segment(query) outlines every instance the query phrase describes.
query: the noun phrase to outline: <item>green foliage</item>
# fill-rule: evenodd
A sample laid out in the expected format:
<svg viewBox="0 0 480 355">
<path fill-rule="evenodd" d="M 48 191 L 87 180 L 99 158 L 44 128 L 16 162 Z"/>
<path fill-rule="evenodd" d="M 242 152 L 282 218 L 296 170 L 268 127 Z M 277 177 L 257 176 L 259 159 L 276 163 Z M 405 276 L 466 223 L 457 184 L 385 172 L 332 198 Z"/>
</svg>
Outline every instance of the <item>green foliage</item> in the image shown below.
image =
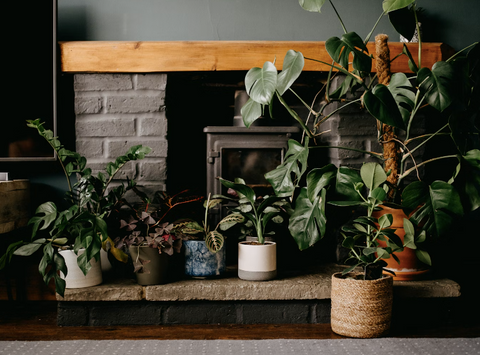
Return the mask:
<svg viewBox="0 0 480 355">
<path fill-rule="evenodd" d="M 287 204 L 282 197 L 276 196 L 263 196 L 263 198 L 257 198 L 254 190 L 246 184 L 242 179 L 238 178 L 234 182 L 219 178 L 222 184 L 229 189 L 231 189 L 237 193 L 238 198 L 232 198 L 225 196 L 221 196 L 223 199 L 236 201 L 238 206 L 230 211 L 231 214 L 226 217 L 240 215 L 245 219 L 239 220 L 234 224 L 246 222 L 247 227 L 252 226 L 252 228 L 247 228 L 244 233 L 251 235 L 255 235 L 258 239 L 258 243 L 264 244 L 267 224 L 271 221 L 278 223 L 283 223 L 283 218 L 280 212 L 286 212 L 288 208 Z M 230 221 L 229 225 L 233 224 Z"/>
<path fill-rule="evenodd" d="M 242 113 L 246 125 L 250 126 L 264 109 L 265 104 L 271 107 L 277 100 L 303 129 L 306 136 L 304 144 L 290 141 L 283 164 L 265 175 L 278 197 L 290 198 L 294 209 L 289 221 L 290 232 L 302 250 L 316 243 L 324 236 L 326 228 L 326 210 L 329 205 L 374 209 L 381 203 L 394 203 L 402 206 L 405 211 L 414 211 L 411 221 L 417 234 L 408 233 L 407 244 L 415 247 L 420 240 L 445 234 L 456 220 L 467 211 L 472 211 L 480 207 L 480 127 L 479 120 L 480 44 L 476 42 L 445 61 L 436 62 L 431 68 L 422 66 L 422 44 L 420 35 L 418 55 L 415 59 L 405 44 L 401 56 L 405 56 L 413 75 L 398 73 L 392 75 L 388 85 L 378 84 L 377 72 L 372 72 L 372 54 L 368 53 L 367 44 L 381 18 L 387 15 L 395 29 L 409 39 L 419 27 L 418 20 L 421 12 L 415 0 L 383 0 L 380 17 L 364 40 L 355 32 L 347 31 L 333 0 L 327 1 L 336 13 L 344 33 L 326 40 L 326 49 L 331 59 L 331 63 L 303 57 L 301 52 L 288 51 L 282 71 L 277 75 L 274 63 L 268 62 L 261 68 L 254 68 L 247 76 L 245 81 L 250 98 Z M 353 169 L 329 165 L 306 167 L 310 149 L 345 149 L 376 157 L 384 164 L 383 152 L 364 151 L 342 146 L 315 146 L 324 130 L 323 124 L 337 113 L 353 105 L 358 105 L 372 115 L 372 126 L 377 127 L 379 145 L 383 147 L 383 124 L 393 127 L 395 135 L 390 141 L 397 145 L 399 168 L 394 173 L 379 165 L 365 164 L 360 175 Z M 331 67 L 324 95 L 317 95 L 326 98 L 319 107 L 306 104 L 292 88 L 302 69 L 305 59 L 320 62 Z M 405 180 L 421 166 L 444 159 L 458 159 L 459 163 L 448 182 L 436 181 L 430 184 L 420 181 L 407 184 Z M 440 136 L 450 136 L 459 154 L 437 155 L 418 164 L 413 157 L 414 153 L 428 144 L 435 143 Z M 368 236 L 370 243 L 378 238 L 395 239 L 388 226 L 372 234 L 372 217 L 368 215 L 352 227 L 364 239 Z M 428 105 L 430 114 L 435 111 L 440 129 L 415 136 L 414 123 L 423 117 L 419 115 Z M 282 96 L 286 91 L 291 91 L 308 110 L 309 124 L 292 109 Z M 373 244 L 358 255 L 363 265 L 370 265 L 379 255 L 387 257 L 388 250 L 380 250 Z M 327 0 L 299 0 L 300 7 L 308 11 L 320 13 Z M 344 75 L 345 79 L 336 91 L 329 90 L 334 70 Z M 417 247 L 417 255 L 423 262 L 430 263 L 429 254 Z M 354 247 L 355 235 L 344 243 Z M 388 183 L 383 183 L 389 174 L 393 174 Z M 367 196 L 363 196 L 365 188 L 369 191 Z"/>
<path fill-rule="evenodd" d="M 210 194 L 204 204 L 204 219 L 201 226 L 198 222 L 192 220 L 188 220 L 174 224 L 174 231 L 180 235 L 186 237 L 195 238 L 193 239 L 199 238 L 205 241 L 207 247 L 210 252 L 215 253 L 219 252 L 224 247 L 225 238 L 223 234 L 218 230 L 225 231 L 229 229 L 229 228 L 238 223 L 243 223 L 244 219 L 242 215 L 237 213 L 232 214 L 225 217 L 218 223 L 214 229 L 211 229 L 209 222 L 209 212 L 223 201 L 223 198 L 213 198 L 212 200 Z"/>
<path fill-rule="evenodd" d="M 107 190 L 113 178 L 128 161 L 143 159 L 152 149 L 140 145 L 130 148 L 125 155 L 119 157 L 113 162 L 106 164 L 106 175 L 100 172 L 97 176 L 93 176 L 90 169 L 86 167 L 87 159 L 77 153 L 66 149 L 52 131 L 45 128 L 40 119 L 26 121 L 28 126 L 37 130 L 38 134 L 47 141 L 55 152 L 65 175 L 69 188 L 65 197 L 70 206 L 61 212 L 53 202 L 42 203 L 37 209 L 35 214 L 29 221 L 32 231 L 31 242 L 23 244 L 17 243 L 9 247 L 5 258 L 11 258 L 12 250 L 15 255 L 27 256 L 31 255 L 43 246 L 43 256 L 39 265 L 39 270 L 46 284 L 54 279 L 57 293 L 64 296 L 65 282 L 59 274 L 67 275 L 68 271 L 62 256 L 58 253 L 59 249 L 72 248 L 77 255 L 80 249 L 85 250 L 77 259 L 77 264 L 86 276 L 91 267 L 90 260 L 94 259 L 99 262 L 100 252 L 103 244 L 111 240 L 108 234 L 106 220 L 114 208 L 122 202 L 122 195 L 136 184 L 131 180 L 126 188 L 123 184 L 114 188 L 109 192 Z M 126 255 L 113 247 L 113 255 L 124 262 Z M 77 174 L 79 181 L 72 185 L 71 178 L 72 174 Z"/>
</svg>

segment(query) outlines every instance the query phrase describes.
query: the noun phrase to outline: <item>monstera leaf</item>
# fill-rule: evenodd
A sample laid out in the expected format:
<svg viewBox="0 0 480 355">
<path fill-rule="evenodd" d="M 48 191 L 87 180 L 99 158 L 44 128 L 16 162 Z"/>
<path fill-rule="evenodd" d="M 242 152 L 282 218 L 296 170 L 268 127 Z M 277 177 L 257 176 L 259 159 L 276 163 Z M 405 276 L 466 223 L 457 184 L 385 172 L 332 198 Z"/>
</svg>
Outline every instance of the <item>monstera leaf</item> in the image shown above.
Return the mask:
<svg viewBox="0 0 480 355">
<path fill-rule="evenodd" d="M 424 224 L 423 228 L 433 235 L 438 236 L 444 234 L 450 227 L 456 215 L 459 216 L 463 214 L 463 208 L 458 193 L 453 186 L 442 181 L 436 181 L 429 185 L 421 181 L 417 181 L 408 185 L 404 190 L 402 194 L 402 205 L 407 216 L 411 212 L 417 209 L 409 219 L 418 225 Z"/>
<path fill-rule="evenodd" d="M 334 37 L 331 38 L 326 41 L 326 49 L 332 59 L 344 68 L 348 70 L 350 59 L 350 54 L 353 54 L 353 69 L 365 72 L 371 72 L 372 59 L 368 54 L 368 49 L 359 35 L 354 32 L 350 32 L 343 35 L 342 38 Z"/>
<path fill-rule="evenodd" d="M 289 230 L 292 236 L 295 240 L 300 250 L 304 250 L 315 244 L 317 242 L 324 236 L 326 227 L 325 206 L 325 196 L 326 194 L 324 188 L 322 191 L 312 202 L 308 197 L 306 188 L 302 188 L 299 195 L 296 200 L 295 205 L 295 209 L 289 220 Z"/>
<path fill-rule="evenodd" d="M 246 103 L 242 106 L 241 111 L 241 115 L 243 119 L 243 121 L 246 127 L 250 127 L 252 123 L 256 121 L 261 115 L 262 117 L 262 108 L 261 104 L 249 98 Z"/>
<path fill-rule="evenodd" d="M 307 176 L 307 195 L 311 202 L 318 196 L 320 192 L 328 186 L 334 180 L 336 176 L 337 169 L 333 164 L 329 164 L 321 168 L 312 169 Z"/>
<path fill-rule="evenodd" d="M 454 66 L 450 63 L 441 61 L 434 64 L 431 70 L 427 68 L 421 68 L 418 72 L 417 80 L 421 93 L 424 94 L 427 101 L 431 106 L 441 112 L 445 110 L 453 102 L 455 93 L 455 73 Z"/>
<path fill-rule="evenodd" d="M 322 7 L 326 1 L 327 0 L 299 0 L 299 3 L 302 8 L 308 11 L 313 12 L 319 12 L 320 14 Z"/>
<path fill-rule="evenodd" d="M 410 40 L 414 36 L 416 27 L 415 15 L 414 15 L 413 11 L 409 10 L 408 7 L 405 7 L 400 9 L 393 11 L 388 12 L 388 16 L 391 23 L 397 32 L 405 38 Z"/>
<path fill-rule="evenodd" d="M 245 77 L 245 82 L 246 90 L 249 96 L 255 101 L 263 105 L 267 105 L 271 102 L 276 89 L 277 83 L 277 70 L 273 63 L 269 62 L 265 62 L 262 68 L 254 67 L 248 71 Z"/>
<path fill-rule="evenodd" d="M 289 50 L 286 55 L 283 62 L 283 68 L 277 79 L 277 90 L 282 96 L 300 75 L 303 69 L 304 65 L 304 58 L 302 52 L 297 52 L 293 50 Z"/>
<path fill-rule="evenodd" d="M 407 125 L 411 112 L 415 105 L 415 95 L 414 90 L 410 82 L 407 77 L 404 73 L 396 73 L 392 75 L 388 88 L 392 94 L 396 102 L 404 123 L 406 125 Z"/>
<path fill-rule="evenodd" d="M 365 106 L 371 115 L 383 123 L 398 128 L 405 129 L 405 124 L 401 113 L 393 95 L 386 85 L 381 84 L 377 84 L 373 90 L 366 91 L 364 95 L 363 100 Z"/>
<path fill-rule="evenodd" d="M 382 5 L 384 12 L 388 13 L 394 11 L 407 7 L 415 2 L 415 0 L 384 0 L 382 4 Z"/>
<path fill-rule="evenodd" d="M 288 140 L 288 150 L 285 157 L 284 162 L 275 169 L 265 174 L 265 178 L 272 186 L 277 196 L 282 197 L 286 197 L 292 195 L 297 184 L 292 179 L 292 172 L 296 177 L 297 182 L 305 172 L 307 168 L 307 161 L 309 152 L 308 144 L 309 142 L 308 137 L 305 141 L 305 146 L 303 146 L 295 140 Z"/>
</svg>

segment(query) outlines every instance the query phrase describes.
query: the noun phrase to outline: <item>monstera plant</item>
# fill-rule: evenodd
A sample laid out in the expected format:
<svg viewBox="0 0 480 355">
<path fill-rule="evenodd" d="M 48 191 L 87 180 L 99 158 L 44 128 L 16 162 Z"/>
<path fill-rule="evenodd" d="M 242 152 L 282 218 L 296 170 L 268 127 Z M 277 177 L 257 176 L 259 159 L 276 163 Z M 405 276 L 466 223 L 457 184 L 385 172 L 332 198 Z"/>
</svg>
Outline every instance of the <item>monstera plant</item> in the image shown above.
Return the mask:
<svg viewBox="0 0 480 355">
<path fill-rule="evenodd" d="M 323 101 L 318 105 L 308 105 L 291 87 L 302 72 L 305 60 L 316 60 L 293 50 L 288 51 L 284 59 L 282 72 L 278 73 L 274 63 L 268 61 L 261 67 L 251 69 L 244 78 L 249 99 L 241 110 L 245 125 L 250 127 L 268 105 L 273 118 L 273 103 L 279 101 L 305 132 L 304 142 L 290 141 L 283 164 L 265 175 L 278 196 L 292 198 L 295 209 L 290 219 L 289 228 L 300 249 L 306 249 L 321 239 L 325 234 L 327 220 L 326 211 L 334 202 L 338 205 L 382 208 L 377 202 L 400 208 L 409 216 L 417 237 L 421 232 L 435 237 L 446 233 L 457 218 L 480 207 L 480 153 L 479 122 L 480 100 L 479 88 L 480 72 L 480 47 L 477 41 L 446 60 L 437 62 L 430 68 L 422 66 L 422 43 L 420 35 L 417 57 L 413 55 L 404 43 L 403 52 L 394 58 L 390 58 L 387 35 L 375 36 L 376 53 L 369 53 L 367 46 L 381 17 L 388 16 L 395 29 L 408 39 L 418 27 L 416 0 L 383 0 L 380 17 L 364 40 L 355 32 L 348 32 L 332 0 L 329 0 L 344 30 L 342 37 L 332 37 L 326 41 L 325 47 L 332 61 L 322 63 L 330 67 Z M 383 167 L 386 178 L 382 190 L 374 189 L 376 196 L 360 191 L 366 187 L 358 170 L 349 167 L 329 165 L 307 168 L 310 149 L 338 149 L 357 150 L 350 147 L 335 147 L 312 143 L 319 140 L 325 123 L 335 114 L 354 105 L 369 112 L 372 126 L 377 127 L 380 152 L 362 151 L 368 158 L 376 158 Z M 423 181 L 418 173 L 419 167 L 443 160 L 454 161 L 450 179 Z M 448 136 L 457 151 L 439 155 L 417 162 L 414 153 Z M 440 126 L 433 131 L 414 136 L 414 123 L 425 118 L 419 114 L 425 111 L 434 116 Z M 286 92 L 292 92 L 307 109 L 310 121 L 296 113 L 283 97 Z M 390 73 L 390 62 L 405 56 L 412 74 Z M 299 0 L 300 5 L 307 11 L 320 12 L 327 0 Z M 363 244 L 358 258 L 363 265 L 379 261 L 377 257 L 371 258 L 372 250 Z M 359 227 L 361 231 L 379 223 L 370 215 L 362 220 L 365 224 Z M 343 74 L 344 80 L 338 88 L 331 89 L 332 78 Z M 417 256 L 427 263 L 431 263 L 428 253 L 418 251 Z M 371 71 L 373 58 L 377 71 Z M 409 247 L 416 248 L 412 238 Z M 349 246 L 353 239 L 346 239 Z M 404 26 L 412 22 L 414 26 Z"/>
</svg>

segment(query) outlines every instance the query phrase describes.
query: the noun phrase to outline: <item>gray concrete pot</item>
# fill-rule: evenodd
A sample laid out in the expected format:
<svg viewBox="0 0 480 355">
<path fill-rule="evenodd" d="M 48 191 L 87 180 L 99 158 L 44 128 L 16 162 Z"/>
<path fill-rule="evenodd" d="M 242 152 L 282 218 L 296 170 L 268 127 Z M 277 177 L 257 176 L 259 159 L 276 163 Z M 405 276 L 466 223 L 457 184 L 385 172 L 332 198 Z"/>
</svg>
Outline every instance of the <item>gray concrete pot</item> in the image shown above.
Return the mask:
<svg viewBox="0 0 480 355">
<path fill-rule="evenodd" d="M 141 259 L 150 262 L 145 263 L 142 271 L 136 273 L 137 283 L 140 285 L 151 285 L 164 284 L 168 282 L 168 268 L 170 256 L 165 253 L 159 254 L 158 249 L 145 246 L 129 246 L 129 252 L 133 260 Z"/>
</svg>

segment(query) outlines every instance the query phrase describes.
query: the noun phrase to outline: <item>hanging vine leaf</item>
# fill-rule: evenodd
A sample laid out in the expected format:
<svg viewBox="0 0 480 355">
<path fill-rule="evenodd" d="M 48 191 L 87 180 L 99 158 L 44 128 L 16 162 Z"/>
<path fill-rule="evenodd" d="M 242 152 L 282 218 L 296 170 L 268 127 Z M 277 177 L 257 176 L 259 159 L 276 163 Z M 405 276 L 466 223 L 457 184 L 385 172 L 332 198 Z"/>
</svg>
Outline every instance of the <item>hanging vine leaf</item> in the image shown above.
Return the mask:
<svg viewBox="0 0 480 355">
<path fill-rule="evenodd" d="M 337 37 L 333 37 L 326 41 L 326 49 L 332 59 L 344 68 L 348 70 L 350 58 L 350 54 L 353 54 L 353 69 L 365 72 L 370 72 L 372 65 L 372 59 L 368 54 L 368 49 L 360 36 L 354 32 L 350 32 L 343 35 L 341 39 Z"/>
</svg>

